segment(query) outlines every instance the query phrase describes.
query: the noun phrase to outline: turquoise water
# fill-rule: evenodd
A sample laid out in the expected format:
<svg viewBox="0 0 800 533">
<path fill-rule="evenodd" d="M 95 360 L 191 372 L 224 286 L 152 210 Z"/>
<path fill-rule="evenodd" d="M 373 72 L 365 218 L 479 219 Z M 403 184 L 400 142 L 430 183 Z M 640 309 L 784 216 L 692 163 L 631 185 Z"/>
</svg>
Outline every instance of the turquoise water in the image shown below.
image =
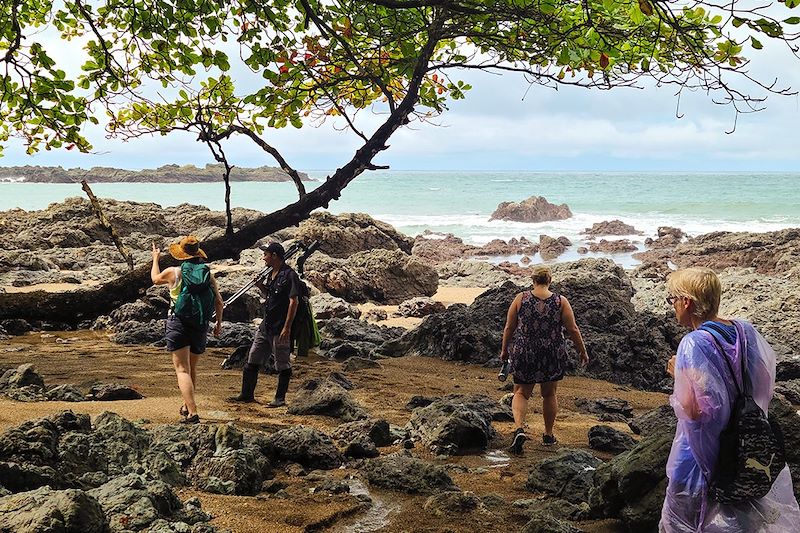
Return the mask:
<svg viewBox="0 0 800 533">
<path fill-rule="evenodd" d="M 800 225 L 800 173 L 546 173 L 524 172 L 419 172 L 384 171 L 362 175 L 344 190 L 341 199 L 330 205 L 332 212 L 366 212 L 412 235 L 426 230 L 453 233 L 471 243 L 482 244 L 492 239 L 524 236 L 538 240 L 538 234 L 565 235 L 577 243 L 582 242 L 581 231 L 595 222 L 619 218 L 651 236 L 660 225 L 678 226 L 693 235 L 719 230 L 740 231 L 768 231 Z M 97 196 L 169 205 L 184 203 L 200 204 L 216 210 L 224 209 L 224 186 L 220 184 L 148 184 L 140 183 L 92 184 Z M 545 196 L 550 202 L 568 204 L 575 216 L 565 221 L 531 224 L 487 220 L 499 202 L 521 200 L 533 195 Z M 0 211 L 18 207 L 28 210 L 42 209 L 69 196 L 84 196 L 79 184 L 46 184 L 0 183 Z M 297 198 L 292 183 L 263 183 L 241 182 L 232 184 L 232 204 L 267 212 L 281 207 Z M 326 173 L 310 172 L 311 176 L 324 181 Z M 314 188 L 319 183 L 308 183 L 307 188 Z"/>
</svg>

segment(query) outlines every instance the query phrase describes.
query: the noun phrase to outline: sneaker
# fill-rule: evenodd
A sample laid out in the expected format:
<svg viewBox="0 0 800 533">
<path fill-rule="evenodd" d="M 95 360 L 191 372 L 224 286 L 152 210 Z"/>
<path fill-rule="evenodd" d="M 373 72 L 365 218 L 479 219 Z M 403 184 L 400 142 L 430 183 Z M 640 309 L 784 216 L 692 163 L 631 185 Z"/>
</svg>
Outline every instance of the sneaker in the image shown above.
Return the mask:
<svg viewBox="0 0 800 533">
<path fill-rule="evenodd" d="M 542 445 L 545 446 L 551 446 L 557 444 L 558 442 L 555 436 L 553 435 L 549 435 L 543 434 L 542 439 Z"/>
<path fill-rule="evenodd" d="M 518 428 L 515 432 L 510 449 L 511 453 L 517 455 L 521 455 L 523 450 L 523 446 L 527 438 L 522 428 Z"/>
<path fill-rule="evenodd" d="M 199 414 L 194 414 L 196 415 L 188 416 L 180 420 L 181 425 L 182 424 L 198 424 L 200 421 Z"/>
<path fill-rule="evenodd" d="M 266 405 L 266 407 L 271 408 L 277 408 L 282 407 L 286 405 L 286 403 L 284 399 L 275 399 Z"/>
<path fill-rule="evenodd" d="M 180 407 L 179 412 L 180 416 L 184 417 L 184 418 L 188 416 L 189 412 L 188 413 L 188 409 L 185 404 Z"/>
</svg>

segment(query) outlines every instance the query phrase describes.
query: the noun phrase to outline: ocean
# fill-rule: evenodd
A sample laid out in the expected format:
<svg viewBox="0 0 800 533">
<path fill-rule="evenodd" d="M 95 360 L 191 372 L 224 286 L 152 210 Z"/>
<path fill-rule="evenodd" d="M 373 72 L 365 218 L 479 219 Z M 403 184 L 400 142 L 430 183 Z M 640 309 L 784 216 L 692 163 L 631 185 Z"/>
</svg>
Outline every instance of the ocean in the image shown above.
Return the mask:
<svg viewBox="0 0 800 533">
<path fill-rule="evenodd" d="M 658 226 L 675 226 L 692 235 L 718 231 L 743 231 L 762 232 L 800 226 L 800 173 L 594 173 L 431 171 L 377 171 L 360 176 L 344 190 L 341 199 L 331 204 L 331 212 L 365 212 L 409 235 L 415 235 L 426 230 L 454 234 L 468 243 L 480 245 L 497 238 L 504 239 L 523 236 L 538 242 L 539 235 L 566 236 L 576 245 L 558 260 L 573 260 L 580 256 L 573 250 L 584 243 L 583 230 L 600 221 L 619 219 L 644 232 L 645 236 L 629 237 L 641 243 L 646 236 L 654 236 Z M 215 210 L 224 210 L 224 187 L 221 181 L 217 184 L 100 183 L 91 185 L 97 196 L 144 202 L 154 202 L 165 206 L 186 203 L 204 205 Z M 38 210 L 71 196 L 85 196 L 79 184 L 0 183 L 0 211 L 15 208 Z M 551 203 L 566 203 L 575 215 L 568 220 L 535 224 L 488 220 L 500 201 L 521 201 L 533 195 L 545 196 Z M 232 184 L 232 205 L 268 212 L 281 207 L 297 197 L 292 183 L 237 182 Z M 612 258 L 627 267 L 637 264 L 630 254 L 615 254 Z M 310 171 L 310 176 L 323 181 L 328 172 Z M 311 190 L 320 183 L 310 182 L 306 187 Z"/>
</svg>

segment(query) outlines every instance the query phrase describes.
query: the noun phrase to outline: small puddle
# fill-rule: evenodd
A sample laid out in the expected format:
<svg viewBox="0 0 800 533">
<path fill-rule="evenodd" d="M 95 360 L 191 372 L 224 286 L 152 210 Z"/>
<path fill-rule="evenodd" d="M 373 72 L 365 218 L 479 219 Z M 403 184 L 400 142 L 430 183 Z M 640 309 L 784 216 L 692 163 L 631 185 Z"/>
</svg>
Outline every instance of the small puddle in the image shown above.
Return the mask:
<svg viewBox="0 0 800 533">
<path fill-rule="evenodd" d="M 388 518 L 391 513 L 399 509 L 399 505 L 387 502 L 381 498 L 373 495 L 365 485 L 359 479 L 346 479 L 346 481 L 350 487 L 350 495 L 355 496 L 364 495 L 369 497 L 372 501 L 371 507 L 352 524 L 344 527 L 343 533 L 367 533 L 379 530 L 390 524 Z"/>
<path fill-rule="evenodd" d="M 485 453 L 484 459 L 489 462 L 489 468 L 502 468 L 508 466 L 510 461 L 510 456 L 505 452 L 501 450 L 493 450 Z"/>
</svg>

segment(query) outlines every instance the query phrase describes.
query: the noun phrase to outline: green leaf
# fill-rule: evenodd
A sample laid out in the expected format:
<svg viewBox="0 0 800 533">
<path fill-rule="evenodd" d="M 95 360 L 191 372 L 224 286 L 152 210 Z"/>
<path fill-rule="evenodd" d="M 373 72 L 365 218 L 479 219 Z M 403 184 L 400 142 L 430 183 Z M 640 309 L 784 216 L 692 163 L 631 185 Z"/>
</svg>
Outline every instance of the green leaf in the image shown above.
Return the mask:
<svg viewBox="0 0 800 533">
<path fill-rule="evenodd" d="M 800 17 L 794 16 L 795 17 L 790 17 L 784 20 L 785 24 L 795 25 L 800 24 Z"/>
<path fill-rule="evenodd" d="M 763 46 L 761 42 L 756 39 L 756 38 L 751 36 L 751 44 L 754 49 L 759 50 L 763 48 Z"/>
</svg>

